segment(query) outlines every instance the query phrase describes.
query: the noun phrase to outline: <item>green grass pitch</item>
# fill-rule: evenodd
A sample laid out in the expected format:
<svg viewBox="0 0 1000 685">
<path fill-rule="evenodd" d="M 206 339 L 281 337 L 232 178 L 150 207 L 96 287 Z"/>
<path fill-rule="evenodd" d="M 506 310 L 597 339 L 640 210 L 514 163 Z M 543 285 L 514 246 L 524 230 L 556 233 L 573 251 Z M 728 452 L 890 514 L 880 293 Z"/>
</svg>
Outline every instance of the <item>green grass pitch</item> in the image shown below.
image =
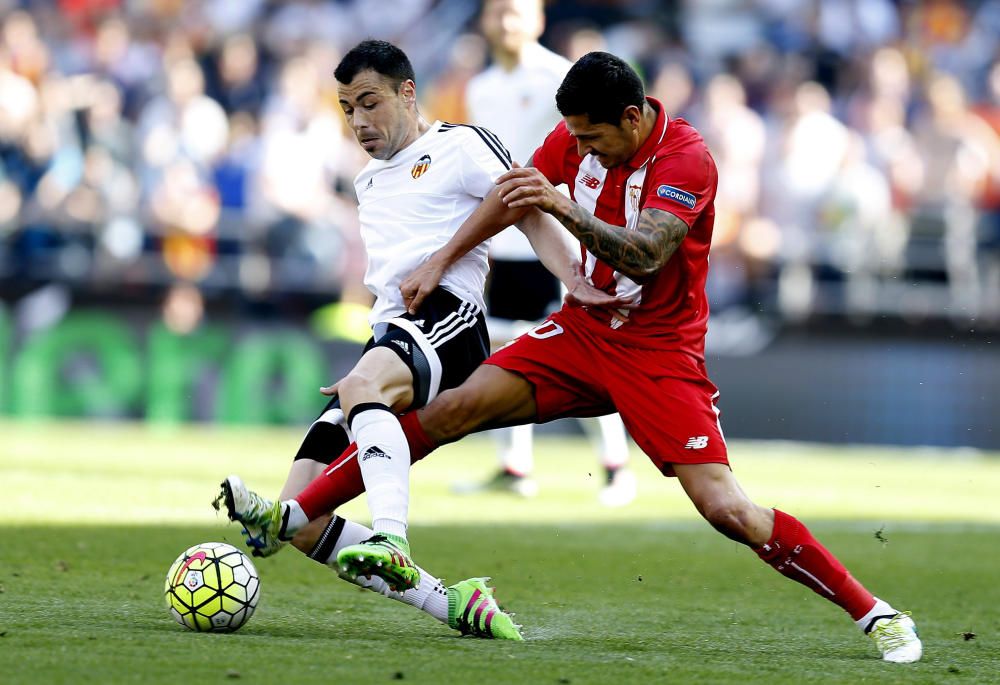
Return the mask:
<svg viewBox="0 0 1000 685">
<path fill-rule="evenodd" d="M 675 482 L 662 478 L 637 450 L 634 461 L 640 480 L 639 499 L 627 508 L 606 511 L 595 502 L 599 481 L 595 457 L 584 440 L 539 439 L 537 456 L 541 495 L 530 502 L 494 495 L 458 498 L 448 492 L 452 481 L 482 477 L 494 467 L 492 444 L 477 437 L 447 448 L 414 469 L 410 536 L 416 558 L 425 568 L 452 581 L 474 575 L 493 575 L 500 601 L 526 625 L 524 644 L 462 638 L 419 611 L 357 589 L 291 549 L 257 563 L 263 594 L 256 615 L 237 634 L 191 634 L 170 619 L 162 600 L 163 577 L 173 559 L 189 545 L 214 539 L 241 545 L 237 530 L 208 506 L 223 475 L 236 471 L 262 492 L 278 492 L 301 432 L 294 430 L 182 428 L 167 430 L 132 425 L 4 423 L 0 429 L 0 680 L 5 683 L 447 683 L 986 683 L 1000 680 L 1000 506 L 1000 458 L 965 451 L 897 450 L 749 443 L 731 445 L 731 461 L 746 490 L 761 504 L 778 506 L 800 517 L 876 593 L 913 612 L 925 642 L 925 660 L 917 665 L 884 665 L 842 611 L 762 565 L 751 552 L 721 537 L 698 518 Z M 355 502 L 343 513 L 364 522 L 364 502 Z"/>
</svg>

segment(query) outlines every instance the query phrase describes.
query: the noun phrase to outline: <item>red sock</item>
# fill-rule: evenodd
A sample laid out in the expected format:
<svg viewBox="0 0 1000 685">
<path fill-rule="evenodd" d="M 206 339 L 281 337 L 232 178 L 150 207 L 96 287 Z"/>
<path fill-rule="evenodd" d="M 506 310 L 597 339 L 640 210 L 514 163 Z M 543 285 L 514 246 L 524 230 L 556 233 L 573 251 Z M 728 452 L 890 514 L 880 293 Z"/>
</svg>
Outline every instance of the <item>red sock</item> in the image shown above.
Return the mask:
<svg viewBox="0 0 1000 685">
<path fill-rule="evenodd" d="M 356 458 L 357 444 L 353 443 L 294 498 L 299 504 L 310 521 L 341 506 L 364 492 L 364 485 L 359 465 Z M 411 463 L 421 460 L 436 447 L 421 426 L 415 411 L 398 417 L 408 441 Z"/>
<path fill-rule="evenodd" d="M 754 550 L 760 558 L 785 576 L 802 584 L 844 609 L 855 620 L 861 619 L 874 605 L 875 599 L 822 544 L 815 539 L 804 524 L 788 514 L 775 509 L 774 530 L 770 541 L 760 548 Z"/>
</svg>

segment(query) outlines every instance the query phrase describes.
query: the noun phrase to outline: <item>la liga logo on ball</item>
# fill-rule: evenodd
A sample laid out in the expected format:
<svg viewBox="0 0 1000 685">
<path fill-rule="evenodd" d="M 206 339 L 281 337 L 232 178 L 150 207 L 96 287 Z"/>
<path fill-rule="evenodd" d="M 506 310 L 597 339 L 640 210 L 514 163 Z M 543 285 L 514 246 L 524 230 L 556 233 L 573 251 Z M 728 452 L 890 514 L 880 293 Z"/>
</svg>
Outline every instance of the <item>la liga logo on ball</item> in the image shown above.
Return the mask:
<svg viewBox="0 0 1000 685">
<path fill-rule="evenodd" d="M 206 542 L 191 547 L 181 554 L 170 567 L 165 580 L 165 598 L 168 609 L 176 621 L 190 630 L 202 632 L 233 632 L 246 623 L 254 612 L 260 596 L 259 576 L 250 559 L 238 549 L 226 543 Z"/>
</svg>

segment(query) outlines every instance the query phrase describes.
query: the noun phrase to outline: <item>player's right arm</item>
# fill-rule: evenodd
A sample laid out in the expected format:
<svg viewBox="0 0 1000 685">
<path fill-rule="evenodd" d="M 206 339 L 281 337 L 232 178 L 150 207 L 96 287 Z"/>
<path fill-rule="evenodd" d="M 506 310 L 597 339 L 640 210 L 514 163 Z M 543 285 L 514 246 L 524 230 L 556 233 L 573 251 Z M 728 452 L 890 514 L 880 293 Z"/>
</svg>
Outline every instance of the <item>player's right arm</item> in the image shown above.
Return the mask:
<svg viewBox="0 0 1000 685">
<path fill-rule="evenodd" d="M 425 262 L 404 279 L 399 288 L 409 313 L 415 314 L 421 303 L 438 285 L 446 270 L 475 247 L 511 225 L 515 225 L 525 234 L 543 265 L 564 283 L 571 296 L 573 305 L 600 307 L 612 309 L 627 306 L 632 302 L 628 299 L 610 295 L 593 287 L 580 275 L 581 265 L 579 253 L 562 228 L 552 217 L 535 209 L 508 208 L 500 199 L 497 190 L 492 190 L 482 203 L 466 220 L 452 238 Z"/>
<path fill-rule="evenodd" d="M 500 199 L 496 188 L 486 196 L 481 204 L 465 221 L 448 242 L 433 254 L 430 258 L 404 279 L 400 286 L 400 290 L 409 312 L 415 314 L 422 301 L 437 287 L 445 271 L 471 250 L 509 226 L 515 224 L 527 213 L 527 209 L 509 209 Z"/>
</svg>

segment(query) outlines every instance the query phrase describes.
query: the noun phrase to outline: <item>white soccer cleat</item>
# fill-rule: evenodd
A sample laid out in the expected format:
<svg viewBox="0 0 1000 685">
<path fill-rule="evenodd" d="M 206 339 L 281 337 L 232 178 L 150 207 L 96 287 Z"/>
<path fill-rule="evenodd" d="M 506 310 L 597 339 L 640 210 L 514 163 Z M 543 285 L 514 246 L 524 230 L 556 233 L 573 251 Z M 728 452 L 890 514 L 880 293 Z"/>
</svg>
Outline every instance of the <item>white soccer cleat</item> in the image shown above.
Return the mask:
<svg viewBox="0 0 1000 685">
<path fill-rule="evenodd" d="M 891 616 L 877 617 L 872 623 L 870 628 L 867 632 L 868 636 L 875 642 L 881 653 L 884 661 L 895 663 L 912 663 L 920 660 L 922 653 L 922 644 L 915 625 L 908 612 L 901 612 Z"/>
<path fill-rule="evenodd" d="M 247 544 L 252 550 L 252 555 L 259 557 L 271 556 L 280 550 L 290 538 L 285 538 L 283 534 L 286 524 L 285 513 L 280 502 L 273 502 L 248 489 L 238 476 L 232 474 L 221 483 L 219 494 L 213 503 L 217 511 L 224 505 L 229 519 L 242 524 Z"/>
<path fill-rule="evenodd" d="M 637 484 L 636 477 L 633 471 L 627 467 L 623 466 L 613 471 L 608 482 L 598 493 L 598 500 L 603 506 L 611 508 L 622 507 L 629 504 L 635 499 L 637 492 Z"/>
</svg>

